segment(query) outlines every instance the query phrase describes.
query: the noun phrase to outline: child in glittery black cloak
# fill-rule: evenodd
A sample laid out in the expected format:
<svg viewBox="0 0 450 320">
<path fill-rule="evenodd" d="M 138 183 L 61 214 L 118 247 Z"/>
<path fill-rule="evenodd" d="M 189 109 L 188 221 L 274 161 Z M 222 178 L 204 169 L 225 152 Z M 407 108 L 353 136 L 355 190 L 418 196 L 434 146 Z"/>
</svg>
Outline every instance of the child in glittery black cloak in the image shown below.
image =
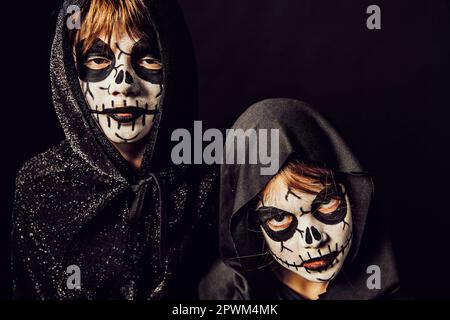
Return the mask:
<svg viewBox="0 0 450 320">
<path fill-rule="evenodd" d="M 179 8 L 174 1 L 115 0 L 65 1 L 59 16 L 51 57 L 51 75 L 54 106 L 66 137 L 60 144 L 34 157 L 23 165 L 17 176 L 13 218 L 12 251 L 15 297 L 30 299 L 144 299 L 195 298 L 197 281 L 215 253 L 209 251 L 214 245 L 215 234 L 210 217 L 214 217 L 214 183 L 216 179 L 215 169 L 202 170 L 188 166 L 173 166 L 170 157 L 170 135 L 174 128 L 187 128 L 192 124 L 196 107 L 196 77 L 193 53 L 188 33 Z M 71 286 L 73 270 L 80 270 L 80 283 Z M 82 25 L 77 27 L 78 18 Z"/>
</svg>

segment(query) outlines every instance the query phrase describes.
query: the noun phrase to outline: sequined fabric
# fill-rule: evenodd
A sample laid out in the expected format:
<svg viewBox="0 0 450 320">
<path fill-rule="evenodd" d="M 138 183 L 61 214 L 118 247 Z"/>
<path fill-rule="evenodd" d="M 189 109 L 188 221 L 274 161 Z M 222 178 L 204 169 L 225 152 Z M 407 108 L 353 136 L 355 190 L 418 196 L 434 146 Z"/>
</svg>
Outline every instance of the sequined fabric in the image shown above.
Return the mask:
<svg viewBox="0 0 450 320">
<path fill-rule="evenodd" d="M 20 299 L 152 299 L 195 298 L 197 281 L 214 257 L 217 192 L 215 167 L 172 166 L 169 159 L 170 151 L 168 141 L 172 128 L 187 127 L 193 118 L 196 104 L 195 69 L 188 35 L 180 12 L 174 1 L 148 1 L 147 5 L 159 37 L 165 72 L 165 91 L 160 112 L 149 135 L 142 169 L 138 172 L 133 171 L 101 133 L 87 112 L 87 108 L 79 87 L 75 68 L 66 37 L 65 27 L 67 7 L 72 4 L 82 5 L 82 1 L 73 0 L 64 4 L 58 19 L 51 59 L 52 90 L 55 109 L 66 137 L 61 143 L 26 162 L 17 174 L 13 219 L 12 246 L 12 266 L 14 277 L 14 296 Z M 67 268 L 74 265 L 81 269 L 81 290 L 75 290 L 67 286 Z"/>
</svg>

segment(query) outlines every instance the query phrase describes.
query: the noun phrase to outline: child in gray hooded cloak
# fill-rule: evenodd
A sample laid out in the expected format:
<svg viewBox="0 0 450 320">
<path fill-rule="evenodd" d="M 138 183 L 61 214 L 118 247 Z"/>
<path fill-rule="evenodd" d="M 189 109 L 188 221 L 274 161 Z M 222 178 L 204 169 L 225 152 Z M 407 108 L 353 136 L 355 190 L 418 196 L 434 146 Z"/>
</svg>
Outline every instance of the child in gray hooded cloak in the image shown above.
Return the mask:
<svg viewBox="0 0 450 320">
<path fill-rule="evenodd" d="M 261 169 L 267 166 L 263 164 L 224 164 L 221 169 L 220 222 L 220 252 L 222 258 L 202 281 L 200 287 L 200 296 L 204 299 L 234 299 L 238 300 L 271 299 L 295 300 L 310 299 L 379 299 L 392 297 L 399 287 L 397 269 L 390 241 L 381 217 L 371 206 L 374 191 L 372 180 L 337 131 L 317 112 L 302 102 L 288 99 L 273 99 L 260 102 L 250 107 L 234 124 L 233 129 L 252 130 L 279 130 L 279 150 L 270 150 L 279 156 L 279 166 L 273 175 L 261 175 Z M 251 150 L 247 142 L 245 150 L 247 154 Z M 239 147 L 230 143 L 231 148 Z"/>
</svg>

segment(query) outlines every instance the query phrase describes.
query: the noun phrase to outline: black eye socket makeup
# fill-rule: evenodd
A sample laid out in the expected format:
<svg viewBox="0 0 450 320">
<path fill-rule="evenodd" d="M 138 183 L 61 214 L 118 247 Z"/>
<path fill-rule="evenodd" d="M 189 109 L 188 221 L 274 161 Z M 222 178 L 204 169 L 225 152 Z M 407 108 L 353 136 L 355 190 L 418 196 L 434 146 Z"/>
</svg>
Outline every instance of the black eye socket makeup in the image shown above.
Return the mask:
<svg viewBox="0 0 450 320">
<path fill-rule="evenodd" d="M 292 237 L 296 231 L 298 225 L 298 221 L 296 216 L 290 213 L 277 208 L 271 207 L 261 207 L 253 211 L 255 215 L 256 213 L 260 223 L 260 224 L 264 229 L 267 234 L 271 239 L 275 241 L 280 242 L 286 241 Z M 290 224 L 287 228 L 283 230 L 277 231 L 272 230 L 267 224 L 268 221 L 275 218 L 280 221 L 287 216 L 293 217 Z"/>
<path fill-rule="evenodd" d="M 141 59 L 148 57 L 159 63 L 161 60 L 161 56 L 157 45 L 156 40 L 151 42 L 147 39 L 142 39 L 134 45 L 131 55 L 131 60 L 132 66 L 138 76 L 143 79 L 154 84 L 162 84 L 163 73 L 162 69 L 156 70 L 149 69 L 142 66 L 140 64 Z M 152 39 L 156 39 L 156 37 L 152 37 Z"/>
<path fill-rule="evenodd" d="M 96 39 L 91 47 L 84 53 L 82 52 L 83 42 L 84 41 L 80 41 L 76 48 L 77 61 L 77 65 L 78 75 L 81 80 L 85 82 L 99 82 L 105 80 L 111 73 L 115 66 L 115 58 L 114 54 L 108 44 L 99 39 Z M 90 68 L 86 66 L 86 62 L 90 59 L 95 57 L 109 59 L 111 62 L 108 66 L 102 69 L 95 70 Z"/>
<path fill-rule="evenodd" d="M 336 188 L 324 188 L 316 197 L 313 202 L 311 206 L 312 214 L 316 219 L 325 224 L 332 225 L 337 224 L 343 221 L 346 215 L 347 211 L 347 203 L 343 192 L 340 186 Z M 319 211 L 320 207 L 325 204 L 329 203 L 333 199 L 341 200 L 336 210 L 330 213 L 323 213 Z"/>
</svg>

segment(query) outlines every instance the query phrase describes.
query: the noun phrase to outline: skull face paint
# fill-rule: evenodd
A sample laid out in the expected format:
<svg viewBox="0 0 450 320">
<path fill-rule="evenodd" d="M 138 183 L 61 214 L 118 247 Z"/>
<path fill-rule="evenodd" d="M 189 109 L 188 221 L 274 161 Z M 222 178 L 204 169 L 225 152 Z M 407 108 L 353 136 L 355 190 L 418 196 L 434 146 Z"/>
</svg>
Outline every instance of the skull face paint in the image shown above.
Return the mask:
<svg viewBox="0 0 450 320">
<path fill-rule="evenodd" d="M 141 39 L 133 39 L 126 33 L 111 36 L 110 46 L 105 38 L 98 38 L 88 50 L 83 53 L 81 40 L 76 47 L 76 60 L 79 79 L 82 90 L 92 115 L 107 138 L 113 143 L 130 143 L 137 142 L 148 134 L 152 126 L 154 117 L 158 112 L 160 100 L 163 90 L 163 73 L 159 48 L 155 36 Z"/>
<path fill-rule="evenodd" d="M 352 218 L 349 200 L 343 185 L 330 186 L 318 185 L 319 192 L 315 194 L 291 190 L 284 184 L 279 182 L 275 192 L 256 209 L 260 222 L 262 232 L 274 259 L 285 268 L 310 281 L 317 282 L 328 282 L 338 274 L 350 249 L 352 241 Z"/>
</svg>

